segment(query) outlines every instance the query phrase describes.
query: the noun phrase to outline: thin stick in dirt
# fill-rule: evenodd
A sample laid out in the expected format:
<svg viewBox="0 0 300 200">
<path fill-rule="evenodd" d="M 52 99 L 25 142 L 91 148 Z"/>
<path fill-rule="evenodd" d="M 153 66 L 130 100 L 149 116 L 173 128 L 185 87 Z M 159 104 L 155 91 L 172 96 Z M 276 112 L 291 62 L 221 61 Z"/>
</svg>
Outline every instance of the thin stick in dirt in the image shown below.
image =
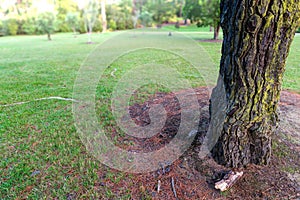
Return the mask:
<svg viewBox="0 0 300 200">
<path fill-rule="evenodd" d="M 158 194 L 160 191 L 161 186 L 161 182 L 162 181 L 158 180 L 157 191 Z"/>
<path fill-rule="evenodd" d="M 171 181 L 172 190 L 176 199 L 177 199 L 177 195 L 174 181 L 174 179 L 172 176 Z"/>
</svg>

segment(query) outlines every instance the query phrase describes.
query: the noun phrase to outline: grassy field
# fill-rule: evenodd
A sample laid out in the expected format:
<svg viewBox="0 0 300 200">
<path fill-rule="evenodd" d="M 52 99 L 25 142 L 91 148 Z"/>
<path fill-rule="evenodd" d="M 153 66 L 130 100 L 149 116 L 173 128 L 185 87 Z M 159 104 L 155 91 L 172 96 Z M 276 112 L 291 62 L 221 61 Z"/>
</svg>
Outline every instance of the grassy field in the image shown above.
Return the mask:
<svg viewBox="0 0 300 200">
<path fill-rule="evenodd" d="M 208 33 L 210 31 L 210 27 L 209 26 L 207 27 L 198 27 L 195 25 L 188 25 L 190 26 L 181 25 L 180 28 L 176 28 L 175 25 L 169 25 L 167 26 L 163 26 L 163 29 L 166 30 L 181 32 L 199 32 Z"/>
<path fill-rule="evenodd" d="M 73 86 L 78 70 L 84 60 L 97 45 L 119 33 L 108 33 L 106 34 L 95 34 L 93 38 L 94 44 L 86 45 L 87 35 L 79 35 L 75 38 L 70 34 L 57 34 L 53 36 L 53 41 L 48 42 L 45 36 L 28 36 L 6 37 L 0 38 L 0 137 L 0 199 L 9 199 L 24 198 L 35 199 L 48 198 L 69 199 L 76 194 L 76 198 L 84 199 L 85 198 L 130 199 L 130 191 L 124 187 L 119 187 L 117 192 L 108 186 L 99 186 L 99 177 L 117 184 L 121 179 L 130 175 L 110 169 L 103 165 L 87 152 L 76 131 L 72 111 L 72 101 L 50 100 L 33 101 L 35 99 L 54 96 L 58 96 L 66 98 L 72 98 Z M 300 66 L 298 58 L 300 58 L 300 36 L 296 36 L 288 61 L 283 88 L 300 92 Z M 97 91 L 97 98 L 101 103 L 97 107 L 99 113 L 105 113 L 98 118 L 105 123 L 110 123 L 111 117 L 108 112 L 108 104 L 112 89 L 117 80 L 111 77 L 111 70 L 106 70 L 103 78 L 99 84 Z M 115 74 L 117 78 L 135 65 L 126 63 L 126 68 L 119 68 L 126 62 L 139 58 L 135 63 L 141 64 L 152 58 L 161 56 L 170 60 L 174 60 L 172 56 L 149 50 L 129 54 L 115 61 L 111 66 L 119 70 Z M 216 64 L 215 73 L 211 76 L 217 76 L 217 67 L 220 56 L 221 43 L 202 42 L 201 44 L 206 50 Z M 181 67 L 186 65 L 180 59 L 175 61 L 180 63 L 176 68 L 189 79 L 194 87 L 204 84 L 194 76 L 194 70 Z M 195 40 L 208 39 L 212 37 L 212 33 L 195 33 L 191 32 L 187 35 Z M 3 106 L 9 104 L 27 101 L 32 101 L 21 105 Z M 160 90 L 155 87 L 150 87 L 155 92 Z M 148 96 L 140 95 L 141 101 Z M 151 53 L 152 57 L 148 57 Z"/>
</svg>

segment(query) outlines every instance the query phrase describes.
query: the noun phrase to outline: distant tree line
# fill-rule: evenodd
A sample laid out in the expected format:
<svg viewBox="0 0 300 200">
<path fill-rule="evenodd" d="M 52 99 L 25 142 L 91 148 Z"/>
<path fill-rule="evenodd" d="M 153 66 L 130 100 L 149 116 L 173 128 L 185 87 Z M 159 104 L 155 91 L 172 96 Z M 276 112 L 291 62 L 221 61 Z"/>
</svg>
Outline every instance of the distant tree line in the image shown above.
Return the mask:
<svg viewBox="0 0 300 200">
<path fill-rule="evenodd" d="M 8 0 L 0 0 L 0 34 L 6 35 L 28 34 L 27 35 L 57 32 L 73 32 L 84 33 L 88 32 L 91 27 L 93 32 L 102 32 L 103 17 L 101 15 L 101 5 L 105 6 L 108 23 L 107 24 L 107 28 L 111 30 L 121 30 L 134 28 L 132 17 L 131 15 L 132 11 L 132 0 L 123 0 L 118 4 L 102 4 L 102 0 L 91 0 L 81 1 L 85 4 L 83 5 L 74 0 L 61 0 L 43 1 L 48 4 L 43 6 L 49 9 L 42 9 L 35 3 L 40 0 L 10 0 L 12 2 L 5 6 L 4 2 Z"/>
<path fill-rule="evenodd" d="M 220 0 L 120 0 L 113 4 L 109 4 L 110 0 L 88 0 L 84 1 L 74 0 L 0 0 L 0 35 L 35 34 L 47 34 L 49 39 L 51 39 L 50 33 L 55 32 L 72 32 L 77 33 L 96 32 L 120 30 L 130 29 L 139 27 L 160 26 L 165 23 L 171 22 L 177 22 L 180 20 L 189 20 L 199 26 L 211 26 L 214 30 L 214 39 L 218 38 L 220 27 L 220 22 L 219 18 L 220 14 Z M 46 3 L 42 10 L 38 2 Z M 178 22 L 176 27 L 179 28 Z"/>
</svg>

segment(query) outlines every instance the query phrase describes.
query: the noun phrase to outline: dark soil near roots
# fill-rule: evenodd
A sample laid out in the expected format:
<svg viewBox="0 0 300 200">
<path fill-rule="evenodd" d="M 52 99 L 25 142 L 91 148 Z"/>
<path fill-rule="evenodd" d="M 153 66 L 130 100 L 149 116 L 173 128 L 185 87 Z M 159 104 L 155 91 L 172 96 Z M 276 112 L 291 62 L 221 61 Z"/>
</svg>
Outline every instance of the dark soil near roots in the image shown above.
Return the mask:
<svg viewBox="0 0 300 200">
<path fill-rule="evenodd" d="M 299 177 L 300 161 L 300 136 L 300 95 L 283 90 L 280 106 L 280 117 L 281 121 L 277 133 L 274 133 L 272 161 L 268 166 L 260 166 L 250 165 L 243 169 L 244 175 L 238 181 L 229 191 L 223 192 L 214 189 L 214 183 L 222 178 L 229 169 L 219 165 L 211 158 L 200 159 L 198 155 L 202 142 L 209 125 L 209 98 L 206 87 L 202 87 L 195 89 L 201 111 L 201 116 L 197 135 L 191 147 L 177 160 L 169 165 L 165 166 L 154 172 L 150 172 L 145 174 L 126 174 L 119 183 L 112 182 L 108 179 L 99 185 L 105 184 L 115 195 L 121 192 L 117 189 L 124 186 L 130 191 L 131 199 L 160 199 L 164 200 L 173 199 L 245 199 L 300 199 Z M 119 140 L 130 140 L 135 142 L 130 147 L 122 146 L 130 150 L 141 151 L 145 152 L 157 150 L 173 139 L 177 132 L 180 122 L 180 105 L 174 94 L 157 93 L 150 99 L 146 102 L 132 105 L 129 110 L 132 119 L 140 126 L 144 126 L 150 123 L 150 119 L 148 111 L 152 104 L 162 104 L 167 112 L 167 120 L 161 132 L 150 138 L 146 139 L 139 139 L 128 136 Z M 174 185 L 177 197 L 175 198 L 175 194 L 172 187 L 172 178 L 174 181 Z M 158 181 L 161 182 L 160 192 L 157 191 Z"/>
</svg>

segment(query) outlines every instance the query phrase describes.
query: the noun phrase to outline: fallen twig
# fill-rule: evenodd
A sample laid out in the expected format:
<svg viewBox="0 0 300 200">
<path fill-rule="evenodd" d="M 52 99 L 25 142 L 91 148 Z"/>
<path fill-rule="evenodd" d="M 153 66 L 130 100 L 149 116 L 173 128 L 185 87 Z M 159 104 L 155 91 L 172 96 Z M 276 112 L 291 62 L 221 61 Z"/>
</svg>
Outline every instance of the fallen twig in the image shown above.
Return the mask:
<svg viewBox="0 0 300 200">
<path fill-rule="evenodd" d="M 174 181 L 174 179 L 172 176 L 171 181 L 172 190 L 176 199 L 177 199 L 177 195 Z"/>
<path fill-rule="evenodd" d="M 158 180 L 157 191 L 159 194 L 161 186 L 161 182 L 162 181 Z"/>
<path fill-rule="evenodd" d="M 118 70 L 115 68 L 114 69 L 111 73 L 111 77 L 112 75 L 115 79 L 117 77 L 113 74 Z"/>
<path fill-rule="evenodd" d="M 80 102 L 76 100 L 71 98 L 55 97 L 44 97 L 46 98 L 41 98 L 35 99 L 31 101 L 18 102 L 10 104 L 0 105 L 0 107 L 7 107 L 19 105 L 25 104 L 37 101 L 47 100 L 51 100 L 53 99 L 58 100 L 69 101 L 76 102 Z"/>
<path fill-rule="evenodd" d="M 237 180 L 242 177 L 243 173 L 244 172 L 235 172 L 231 171 L 227 174 L 226 174 L 222 180 L 215 183 L 215 188 L 221 190 L 222 192 L 227 190 L 232 187 Z"/>
</svg>

